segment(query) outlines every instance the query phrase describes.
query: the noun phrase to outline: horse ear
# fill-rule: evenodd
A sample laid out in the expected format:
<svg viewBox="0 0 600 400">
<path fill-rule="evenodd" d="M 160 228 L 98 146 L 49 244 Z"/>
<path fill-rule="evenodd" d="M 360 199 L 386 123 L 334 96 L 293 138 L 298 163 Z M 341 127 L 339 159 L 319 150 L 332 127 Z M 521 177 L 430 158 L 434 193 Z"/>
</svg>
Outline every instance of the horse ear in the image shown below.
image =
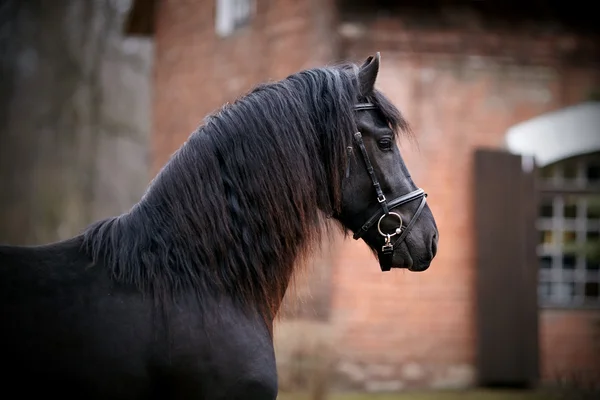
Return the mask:
<svg viewBox="0 0 600 400">
<path fill-rule="evenodd" d="M 369 56 L 360 68 L 359 73 L 359 79 L 361 94 L 366 95 L 373 91 L 379 70 L 380 62 L 380 53 L 378 52 L 373 56 Z"/>
</svg>

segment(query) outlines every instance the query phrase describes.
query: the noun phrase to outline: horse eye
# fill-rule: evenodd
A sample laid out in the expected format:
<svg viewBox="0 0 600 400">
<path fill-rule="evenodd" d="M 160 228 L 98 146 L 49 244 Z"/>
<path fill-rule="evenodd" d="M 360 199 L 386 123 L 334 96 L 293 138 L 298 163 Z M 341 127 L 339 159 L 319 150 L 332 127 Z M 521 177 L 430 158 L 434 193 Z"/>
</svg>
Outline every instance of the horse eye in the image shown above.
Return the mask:
<svg viewBox="0 0 600 400">
<path fill-rule="evenodd" d="M 391 149 L 392 145 L 392 140 L 388 138 L 384 138 L 380 140 L 379 139 L 378 144 L 379 148 L 383 150 L 387 150 Z"/>
</svg>

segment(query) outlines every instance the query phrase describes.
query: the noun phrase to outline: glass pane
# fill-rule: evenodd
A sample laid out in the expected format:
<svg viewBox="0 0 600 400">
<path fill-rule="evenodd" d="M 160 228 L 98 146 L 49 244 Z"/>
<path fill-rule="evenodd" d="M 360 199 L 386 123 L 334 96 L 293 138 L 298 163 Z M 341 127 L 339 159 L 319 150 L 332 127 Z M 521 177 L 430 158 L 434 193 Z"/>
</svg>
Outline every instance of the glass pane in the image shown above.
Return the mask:
<svg viewBox="0 0 600 400">
<path fill-rule="evenodd" d="M 592 271 L 596 271 L 600 270 L 600 261 L 597 256 L 592 256 L 588 255 L 586 258 L 586 269 Z"/>
<path fill-rule="evenodd" d="M 590 219 L 600 219 L 600 196 L 591 196 L 587 197 L 587 218 Z"/>
<path fill-rule="evenodd" d="M 596 270 L 596 271 L 600 269 L 600 232 L 596 231 L 588 231 L 586 237 L 586 245 L 585 249 L 586 263 L 586 269 L 591 270 Z"/>
<path fill-rule="evenodd" d="M 562 265 L 563 269 L 575 269 L 576 261 L 576 256 L 573 254 L 564 254 L 563 257 L 563 263 Z"/>
<path fill-rule="evenodd" d="M 556 168 L 553 164 L 552 166 L 548 166 L 541 169 L 541 176 L 543 180 L 549 180 L 556 176 Z"/>
<path fill-rule="evenodd" d="M 600 297 L 599 294 L 599 286 L 600 286 L 598 282 L 586 282 L 585 285 L 584 293 L 586 298 L 591 299 L 597 299 Z"/>
<path fill-rule="evenodd" d="M 587 232 L 585 246 L 586 264 L 590 265 L 589 269 L 598 269 L 598 265 L 600 262 L 600 232 L 596 231 Z"/>
<path fill-rule="evenodd" d="M 550 269 L 552 266 L 552 257 L 550 256 L 543 256 L 539 258 L 540 266 L 540 268 L 545 269 Z"/>
<path fill-rule="evenodd" d="M 564 218 L 569 218 L 569 219 L 578 217 L 577 216 L 577 197 L 572 196 L 568 196 L 570 197 L 565 198 L 564 209 Z"/>
<path fill-rule="evenodd" d="M 577 176 L 577 171 L 578 167 L 577 163 L 573 160 L 574 161 L 569 161 L 564 163 L 563 166 L 563 177 L 565 181 L 568 181 L 575 180 Z"/>
<path fill-rule="evenodd" d="M 564 231 L 563 234 L 563 243 L 567 245 L 571 245 L 575 243 L 577 238 L 577 233 L 573 231 Z"/>
<path fill-rule="evenodd" d="M 600 182 L 600 164 L 598 163 L 591 163 L 587 165 L 586 172 L 586 180 L 591 184 L 596 184 Z"/>
<path fill-rule="evenodd" d="M 547 231 L 541 231 L 540 233 L 541 237 L 540 237 L 542 245 L 543 244 L 551 244 L 553 241 L 553 231 L 549 230 L 545 230 Z"/>
<path fill-rule="evenodd" d="M 553 215 L 553 206 L 552 199 L 550 198 L 544 198 L 546 199 L 542 199 L 540 206 L 539 215 L 542 217 L 547 218 L 551 218 Z"/>
</svg>

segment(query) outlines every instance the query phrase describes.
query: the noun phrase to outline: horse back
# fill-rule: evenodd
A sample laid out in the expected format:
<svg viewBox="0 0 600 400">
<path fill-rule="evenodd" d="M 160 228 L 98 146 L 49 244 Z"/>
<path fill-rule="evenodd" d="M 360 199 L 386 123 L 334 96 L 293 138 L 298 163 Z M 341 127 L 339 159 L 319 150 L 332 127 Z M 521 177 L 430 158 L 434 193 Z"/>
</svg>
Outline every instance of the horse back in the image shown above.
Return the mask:
<svg viewBox="0 0 600 400">
<path fill-rule="evenodd" d="M 4 372 L 0 379 L 4 388 L 15 386 L 15 392 L 33 394 L 56 394 L 69 398 L 75 396 L 89 398 L 148 398 L 143 392 L 147 391 L 149 351 L 152 333 L 150 309 L 137 291 L 115 285 L 109 277 L 106 269 L 94 264 L 81 249 L 81 238 L 76 238 L 48 245 L 31 247 L 0 246 L 0 349 L 0 363 Z M 23 385 L 22 379 L 29 380 L 30 385 Z"/>
</svg>

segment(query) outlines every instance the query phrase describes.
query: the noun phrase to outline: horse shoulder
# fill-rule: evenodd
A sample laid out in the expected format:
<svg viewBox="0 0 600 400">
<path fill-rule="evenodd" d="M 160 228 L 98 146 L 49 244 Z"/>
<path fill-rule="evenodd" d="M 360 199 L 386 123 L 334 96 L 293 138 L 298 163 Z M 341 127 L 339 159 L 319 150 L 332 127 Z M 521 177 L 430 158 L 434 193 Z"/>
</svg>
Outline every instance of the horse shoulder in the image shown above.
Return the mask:
<svg viewBox="0 0 600 400">
<path fill-rule="evenodd" d="M 230 303 L 210 309 L 219 310 L 218 315 L 199 316 L 193 308 L 186 311 L 184 306 L 179 313 L 170 319 L 170 341 L 172 345 L 169 357 L 169 364 L 165 372 L 173 392 L 170 397 L 183 399 L 197 396 L 208 399 L 240 399 L 273 400 L 277 398 L 278 384 L 273 343 L 268 330 L 263 321 L 257 316 L 249 316 L 233 305 Z"/>
</svg>

